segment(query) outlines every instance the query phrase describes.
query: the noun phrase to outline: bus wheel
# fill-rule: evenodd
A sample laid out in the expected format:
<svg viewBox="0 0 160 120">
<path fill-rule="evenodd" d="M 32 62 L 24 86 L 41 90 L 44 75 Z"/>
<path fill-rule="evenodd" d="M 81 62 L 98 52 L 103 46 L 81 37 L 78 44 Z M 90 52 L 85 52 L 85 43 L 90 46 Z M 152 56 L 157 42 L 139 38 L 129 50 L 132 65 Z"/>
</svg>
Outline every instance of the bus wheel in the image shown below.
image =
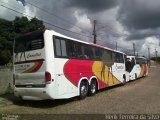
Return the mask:
<svg viewBox="0 0 160 120">
<path fill-rule="evenodd" d="M 98 87 L 97 85 L 97 81 L 96 80 L 92 80 L 90 85 L 89 88 L 89 95 L 91 96 L 95 95 L 97 91 L 97 87 Z"/>
<path fill-rule="evenodd" d="M 135 72 L 135 81 L 137 78 L 137 74 Z"/>
<path fill-rule="evenodd" d="M 82 99 L 83 99 L 87 96 L 88 92 L 88 83 L 87 82 L 83 80 L 80 84 L 80 93 L 79 98 Z"/>
<path fill-rule="evenodd" d="M 125 85 L 126 81 L 126 75 L 124 73 L 123 78 L 122 86 L 123 85 Z"/>
</svg>

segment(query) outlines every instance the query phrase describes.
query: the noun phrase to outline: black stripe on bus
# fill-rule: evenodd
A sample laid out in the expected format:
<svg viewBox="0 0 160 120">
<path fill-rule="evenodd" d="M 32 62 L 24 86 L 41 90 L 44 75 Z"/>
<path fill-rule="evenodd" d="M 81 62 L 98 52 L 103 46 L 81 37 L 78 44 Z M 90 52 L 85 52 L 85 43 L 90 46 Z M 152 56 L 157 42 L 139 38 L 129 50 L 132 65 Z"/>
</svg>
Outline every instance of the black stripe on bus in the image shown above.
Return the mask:
<svg viewBox="0 0 160 120">
<path fill-rule="evenodd" d="M 47 86 L 44 84 L 37 84 L 35 85 L 15 85 L 15 87 L 19 88 L 23 87 L 28 88 L 41 88 Z"/>
<path fill-rule="evenodd" d="M 26 63 L 34 62 L 41 61 L 46 61 L 43 59 L 37 59 L 35 60 L 23 61 L 19 62 L 15 62 L 15 64 L 19 64 Z"/>
</svg>

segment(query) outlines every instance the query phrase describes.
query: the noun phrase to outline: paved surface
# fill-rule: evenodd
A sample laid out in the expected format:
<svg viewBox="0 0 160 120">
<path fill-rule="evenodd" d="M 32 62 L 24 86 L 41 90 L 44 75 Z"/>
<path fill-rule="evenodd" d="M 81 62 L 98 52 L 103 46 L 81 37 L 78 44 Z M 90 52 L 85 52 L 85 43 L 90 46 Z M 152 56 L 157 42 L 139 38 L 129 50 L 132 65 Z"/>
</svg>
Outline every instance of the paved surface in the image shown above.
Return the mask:
<svg viewBox="0 0 160 120">
<path fill-rule="evenodd" d="M 124 86 L 118 86 L 111 88 L 99 91 L 95 96 L 91 97 L 87 97 L 87 98 L 83 100 L 79 100 L 76 98 L 74 98 L 66 100 L 57 100 L 51 101 L 53 100 L 41 101 L 23 101 L 14 97 L 12 94 L 5 95 L 1 95 L 0 98 L 0 113 L 24 114 L 109 114 L 114 113 L 121 114 L 119 113 L 126 114 L 137 114 L 152 113 L 157 114 L 155 113 L 160 113 L 160 67 L 156 66 L 152 66 L 149 71 L 149 75 L 146 77 L 128 83 Z"/>
</svg>

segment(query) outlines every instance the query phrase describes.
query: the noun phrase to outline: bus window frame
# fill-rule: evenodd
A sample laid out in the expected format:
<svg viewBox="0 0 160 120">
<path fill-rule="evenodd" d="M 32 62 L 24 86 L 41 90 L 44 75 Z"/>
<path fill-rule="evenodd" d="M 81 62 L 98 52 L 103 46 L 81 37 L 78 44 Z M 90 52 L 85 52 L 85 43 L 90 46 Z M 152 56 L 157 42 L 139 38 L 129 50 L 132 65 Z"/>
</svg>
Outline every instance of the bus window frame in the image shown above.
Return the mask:
<svg viewBox="0 0 160 120">
<path fill-rule="evenodd" d="M 114 51 L 103 48 L 98 48 L 100 47 L 93 46 L 89 44 L 82 43 L 77 41 L 74 41 L 74 40 L 61 37 L 54 35 L 53 36 L 53 40 L 54 54 L 55 58 L 73 59 L 86 60 L 98 61 L 102 61 L 102 56 L 104 52 L 104 51 L 108 53 L 111 57 L 112 61 L 116 63 L 125 63 L 124 56 L 124 55 L 125 54 Z M 60 48 L 61 52 L 61 56 L 57 55 L 56 52 L 56 48 L 55 39 L 64 40 L 66 45 L 66 54 L 67 54 L 66 56 L 62 56 L 62 48 Z M 116 60 L 116 54 L 120 54 L 122 56 L 123 62 L 118 62 L 114 61 Z M 86 56 L 86 58 L 84 57 L 86 52 L 85 53 L 85 48 L 90 49 L 90 53 L 88 53 L 93 55 L 88 56 L 88 59 Z M 67 47 L 68 48 L 67 42 L 70 42 L 71 46 L 70 46 L 72 51 L 70 52 L 72 53 L 68 53 Z M 82 57 L 77 57 L 81 54 L 77 53 L 79 52 L 78 48 L 79 47 L 81 47 L 81 52 Z M 72 55 L 70 56 L 69 54 L 73 54 L 73 50 L 74 48 L 74 52 L 75 56 L 73 57 Z M 93 56 L 92 59 L 90 56 Z M 94 48 L 94 53 L 93 51 Z M 100 56 L 95 56 L 98 55 Z M 77 45 L 78 47 L 76 47 Z"/>
<path fill-rule="evenodd" d="M 14 46 L 15 44 L 14 49 L 14 53 L 28 52 L 28 51 L 39 50 L 44 48 L 45 47 L 44 36 L 44 31 L 37 31 L 30 34 L 22 35 L 20 35 L 15 38 L 15 41 Z M 42 40 L 42 47 L 37 49 L 31 49 L 27 50 L 26 48 L 25 49 L 24 51 L 19 51 L 17 52 L 16 47 L 16 43 L 20 41 L 24 41 L 24 40 L 27 41 L 28 41 L 27 37 L 31 39 L 29 39 L 30 44 L 33 40 Z M 35 37 L 39 39 L 34 39 L 32 38 L 36 38 Z M 39 34 L 39 38 L 38 37 Z M 21 40 L 22 38 L 23 40 Z M 24 45 L 25 48 L 26 46 L 25 47 Z"/>
</svg>

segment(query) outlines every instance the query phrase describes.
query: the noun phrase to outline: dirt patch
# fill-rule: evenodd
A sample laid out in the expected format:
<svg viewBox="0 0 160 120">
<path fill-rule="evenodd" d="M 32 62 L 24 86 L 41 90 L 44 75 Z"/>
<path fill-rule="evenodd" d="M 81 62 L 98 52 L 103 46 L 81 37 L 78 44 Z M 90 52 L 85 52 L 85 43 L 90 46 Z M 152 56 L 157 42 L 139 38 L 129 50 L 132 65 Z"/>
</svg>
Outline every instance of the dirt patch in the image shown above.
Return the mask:
<svg viewBox="0 0 160 120">
<path fill-rule="evenodd" d="M 8 89 L 12 88 L 12 79 L 13 73 L 11 72 L 0 72 L 0 95 L 5 93 L 8 92 Z"/>
<path fill-rule="evenodd" d="M 139 79 L 135 81 L 129 82 L 124 86 L 117 86 L 107 89 L 99 91 L 95 96 L 91 97 L 87 97 L 87 98 L 83 100 L 78 100 L 75 96 L 75 98 L 59 100 L 55 100 L 35 101 L 24 101 L 19 99 L 15 97 L 11 94 L 0 96 L 0 103 L 2 107 L 0 107 L 0 112 L 2 113 L 23 114 L 116 114 L 143 114 L 152 113 L 156 114 L 160 113 L 160 101 L 159 103 L 160 97 L 160 86 L 159 88 L 160 82 L 159 76 L 160 70 L 160 68 L 155 67 L 151 67 L 149 71 L 149 75 L 146 77 Z"/>
</svg>

